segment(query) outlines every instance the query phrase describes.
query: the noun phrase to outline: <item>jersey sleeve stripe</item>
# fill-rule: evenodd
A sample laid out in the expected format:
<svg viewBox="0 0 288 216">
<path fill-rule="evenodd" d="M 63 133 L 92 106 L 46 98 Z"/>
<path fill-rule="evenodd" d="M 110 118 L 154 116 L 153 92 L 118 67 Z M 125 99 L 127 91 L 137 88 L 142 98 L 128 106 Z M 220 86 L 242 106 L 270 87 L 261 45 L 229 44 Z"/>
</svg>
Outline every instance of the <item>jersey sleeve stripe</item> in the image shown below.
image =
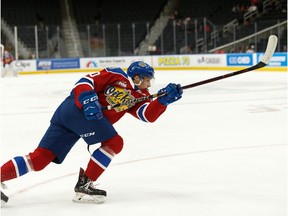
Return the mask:
<svg viewBox="0 0 288 216">
<path fill-rule="evenodd" d="M 94 86 L 94 82 L 93 79 L 91 79 L 87 77 L 84 77 L 80 79 L 75 85 L 75 87 L 79 86 L 80 85 L 85 84 L 89 85 L 93 90 Z"/>
<path fill-rule="evenodd" d="M 91 78 L 86 76 L 87 77 L 82 77 L 85 79 L 89 80 L 92 84 L 93 86 L 94 84 L 94 79 Z"/>
<path fill-rule="evenodd" d="M 91 89 L 95 89 L 94 88 L 91 84 L 87 83 L 79 83 L 75 85 L 74 88 L 75 88 L 81 85 L 88 85 Z"/>
<path fill-rule="evenodd" d="M 145 122 L 149 122 L 146 117 L 145 114 L 145 112 L 149 103 L 146 103 L 144 104 L 138 108 L 138 109 L 136 113 L 137 113 L 138 118 Z"/>
</svg>

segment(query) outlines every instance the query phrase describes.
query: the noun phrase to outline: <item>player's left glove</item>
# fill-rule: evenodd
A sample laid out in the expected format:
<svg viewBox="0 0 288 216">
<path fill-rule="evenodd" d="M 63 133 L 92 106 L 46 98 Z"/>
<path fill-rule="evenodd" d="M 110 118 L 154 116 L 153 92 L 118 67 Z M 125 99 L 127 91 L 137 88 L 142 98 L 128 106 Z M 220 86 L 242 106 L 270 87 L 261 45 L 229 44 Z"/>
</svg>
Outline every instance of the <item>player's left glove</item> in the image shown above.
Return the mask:
<svg viewBox="0 0 288 216">
<path fill-rule="evenodd" d="M 88 91 L 90 92 L 84 92 L 79 96 L 79 100 L 83 107 L 84 114 L 87 120 L 92 120 L 94 119 L 99 120 L 103 118 L 102 108 L 98 100 L 98 98 L 97 94 L 93 91 Z"/>
<path fill-rule="evenodd" d="M 162 104 L 166 106 L 178 100 L 182 97 L 183 91 L 183 90 L 180 84 L 169 83 L 165 88 L 159 90 L 158 93 L 161 93 L 166 92 L 166 94 L 165 95 L 158 98 L 158 101 Z"/>
</svg>

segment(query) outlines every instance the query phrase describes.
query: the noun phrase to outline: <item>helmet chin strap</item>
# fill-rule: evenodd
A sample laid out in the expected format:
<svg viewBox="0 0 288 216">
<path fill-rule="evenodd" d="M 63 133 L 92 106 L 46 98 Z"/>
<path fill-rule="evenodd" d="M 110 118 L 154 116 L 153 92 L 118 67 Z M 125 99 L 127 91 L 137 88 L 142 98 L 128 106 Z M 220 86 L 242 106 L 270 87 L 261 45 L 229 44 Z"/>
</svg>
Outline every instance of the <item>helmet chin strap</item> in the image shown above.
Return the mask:
<svg viewBox="0 0 288 216">
<path fill-rule="evenodd" d="M 135 86 L 140 86 L 142 83 L 143 79 L 139 78 L 141 77 L 137 75 L 137 78 L 136 76 L 132 79 Z"/>
</svg>

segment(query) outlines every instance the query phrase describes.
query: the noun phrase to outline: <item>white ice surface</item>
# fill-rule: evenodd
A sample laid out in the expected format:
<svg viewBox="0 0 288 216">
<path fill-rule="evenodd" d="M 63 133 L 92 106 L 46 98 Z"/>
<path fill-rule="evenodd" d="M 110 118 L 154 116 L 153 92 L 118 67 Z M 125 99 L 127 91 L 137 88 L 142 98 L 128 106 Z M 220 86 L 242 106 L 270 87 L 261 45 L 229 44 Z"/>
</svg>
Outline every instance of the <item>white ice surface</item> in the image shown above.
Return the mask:
<svg viewBox="0 0 288 216">
<path fill-rule="evenodd" d="M 107 190 L 108 195 L 105 203 L 100 205 L 72 203 L 72 198 L 74 194 L 73 189 L 77 180 L 79 167 L 85 167 L 90 157 L 83 140 L 78 142 L 61 165 L 51 164 L 41 172 L 34 172 L 7 182 L 8 188 L 5 192 L 11 199 L 1 210 L 2 216 L 45 216 L 58 215 L 77 216 L 81 215 L 122 216 L 179 216 L 287 216 L 287 73 L 271 72 L 250 72 L 241 75 L 186 90 L 181 100 L 169 106 L 168 110 L 154 124 L 148 124 L 135 119 L 127 114 L 114 126 L 124 139 L 125 146 L 122 152 L 116 156 L 111 165 L 99 179 L 99 188 Z M 68 95 L 75 82 L 85 74 L 82 73 L 71 74 L 22 76 L 15 78 L 9 77 L 1 79 L 1 164 L 15 156 L 24 155 L 34 150 L 48 127 L 50 118 L 60 102 Z M 203 71 L 159 71 L 151 91 L 153 93 L 170 82 L 176 82 L 185 85 L 220 75 L 229 72 Z"/>
</svg>

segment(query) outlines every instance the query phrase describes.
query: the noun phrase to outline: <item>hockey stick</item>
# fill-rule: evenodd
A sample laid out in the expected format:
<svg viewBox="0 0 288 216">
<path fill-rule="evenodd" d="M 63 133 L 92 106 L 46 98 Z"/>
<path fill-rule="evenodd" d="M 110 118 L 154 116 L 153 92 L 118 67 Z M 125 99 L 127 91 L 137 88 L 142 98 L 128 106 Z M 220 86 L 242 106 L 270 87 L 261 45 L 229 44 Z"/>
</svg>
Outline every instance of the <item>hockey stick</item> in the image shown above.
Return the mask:
<svg viewBox="0 0 288 216">
<path fill-rule="evenodd" d="M 230 77 L 234 76 L 251 71 L 259 69 L 264 67 L 268 64 L 274 53 L 277 45 L 278 38 L 274 35 L 270 35 L 266 49 L 265 53 L 260 62 L 253 66 L 240 70 L 226 74 L 216 77 L 205 80 L 187 85 L 183 86 L 182 85 L 182 90 L 192 88 L 198 86 L 216 81 Z M 134 104 L 150 99 L 156 98 L 167 94 L 164 92 L 161 93 L 156 93 L 151 95 L 133 99 L 128 101 L 128 103 L 119 103 L 112 105 L 107 106 L 102 108 L 104 110 L 110 110 L 118 107 L 124 105 L 130 104 Z"/>
</svg>

